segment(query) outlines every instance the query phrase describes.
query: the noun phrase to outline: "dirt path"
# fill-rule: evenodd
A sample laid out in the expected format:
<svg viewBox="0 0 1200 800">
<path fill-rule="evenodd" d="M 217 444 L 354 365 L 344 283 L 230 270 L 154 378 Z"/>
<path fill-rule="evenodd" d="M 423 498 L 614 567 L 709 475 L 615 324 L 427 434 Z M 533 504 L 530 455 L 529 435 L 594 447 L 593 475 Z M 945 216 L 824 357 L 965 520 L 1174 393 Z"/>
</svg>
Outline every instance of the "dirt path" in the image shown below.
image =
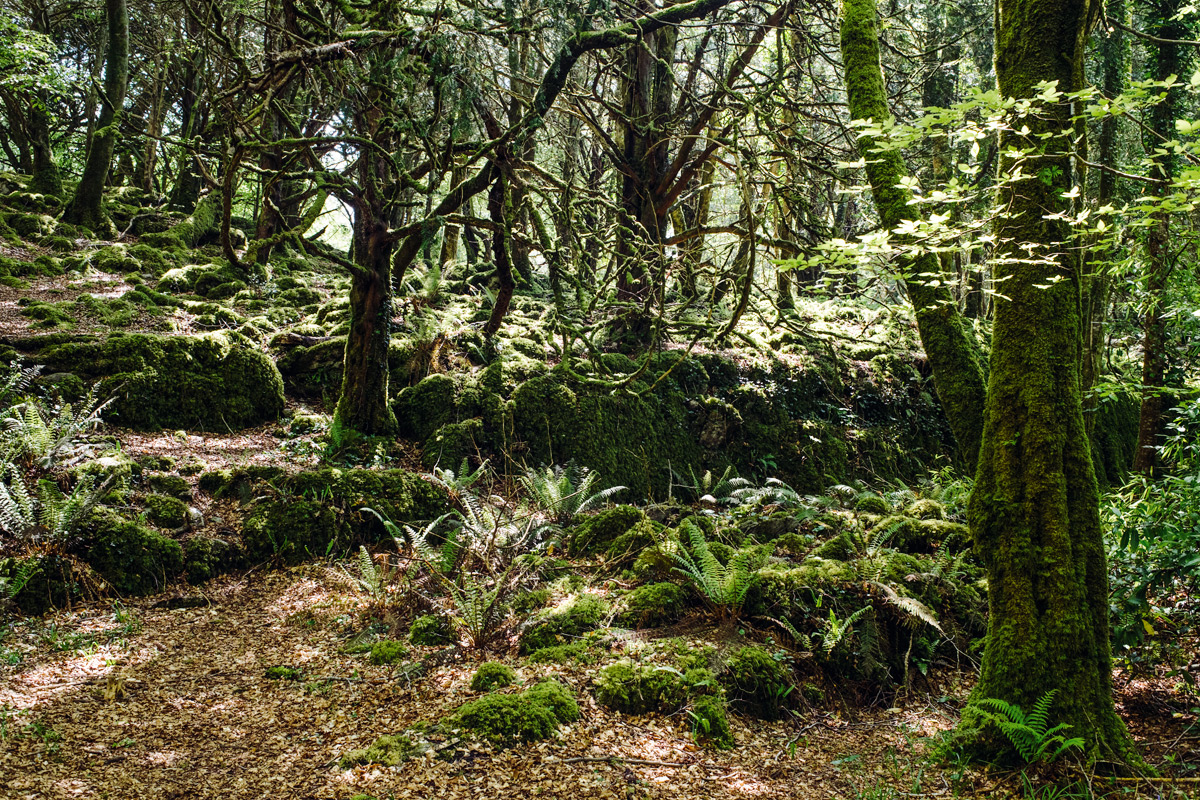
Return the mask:
<svg viewBox="0 0 1200 800">
<path fill-rule="evenodd" d="M 481 745 L 453 763 L 419 759 L 396 768 L 365 766 L 343 772 L 335 762 L 342 753 L 424 720 L 434 722 L 474 695 L 467 687 L 474 663 L 449 664 L 410 685 L 339 649 L 359 621 L 358 600 L 340 569 L 316 564 L 287 572 L 259 572 L 208 587 L 209 606 L 176 610 L 155 609 L 156 597 L 138 601 L 121 614 L 102 606 L 11 626 L 0 647 L 0 667 L 0 792 L 12 798 L 350 798 L 357 794 L 401 798 L 735 798 L 764 797 L 833 798 L 972 795 L 979 791 L 1002 797 L 1013 781 L 977 773 L 953 786 L 945 775 L 924 770 L 921 739 L 953 725 L 952 698 L 913 697 L 911 705 L 865 712 L 850 722 L 823 711 L 778 724 L 735 718 L 736 749 L 724 753 L 694 746 L 686 718 L 621 717 L 596 706 L 587 689 L 590 669 L 532 665 L 510 659 L 526 684 L 552 673 L 576 690 L 584 717 L 555 740 L 501 753 Z M 300 667 L 308 681 L 274 681 L 264 677 L 267 666 Z M 109 675 L 125 675 L 125 699 L 105 699 Z M 613 756 L 673 766 L 605 762 Z"/>
</svg>

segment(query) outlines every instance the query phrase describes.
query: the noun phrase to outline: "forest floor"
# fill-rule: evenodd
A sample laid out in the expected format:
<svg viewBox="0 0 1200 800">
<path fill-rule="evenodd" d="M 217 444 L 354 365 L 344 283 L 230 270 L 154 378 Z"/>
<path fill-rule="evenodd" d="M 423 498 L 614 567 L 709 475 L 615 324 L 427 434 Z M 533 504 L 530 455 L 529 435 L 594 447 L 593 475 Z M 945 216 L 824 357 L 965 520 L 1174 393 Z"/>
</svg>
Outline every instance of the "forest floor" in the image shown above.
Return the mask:
<svg viewBox="0 0 1200 800">
<path fill-rule="evenodd" d="M 88 606 L 11 624 L 0 648 L 0 792 L 10 798 L 350 798 L 358 794 L 399 798 L 700 798 L 790 797 L 803 798 L 998 797 L 1024 795 L 1020 773 L 932 764 L 927 754 L 938 733 L 953 728 L 971 681 L 970 673 L 942 670 L 918 681 L 909 695 L 865 704 L 831 702 L 775 724 L 735 716 L 732 723 L 737 746 L 725 752 L 696 746 L 684 715 L 624 717 L 596 704 L 587 688 L 596 667 L 530 664 L 505 651 L 464 655 L 411 681 L 343 650 L 369 612 L 346 569 L 327 562 L 282 571 L 255 571 L 209 583 L 198 607 L 170 609 L 170 595 Z M 471 743 L 454 762 L 420 757 L 396 767 L 337 765 L 341 754 L 424 720 L 435 722 L 478 694 L 467 687 L 475 665 L 487 659 L 509 663 L 527 685 L 551 674 L 577 692 L 583 717 L 554 739 L 506 751 Z M 1166 774 L 1183 774 L 1200 756 L 1193 715 L 1174 712 L 1179 697 L 1165 681 L 1118 679 L 1119 706 L 1146 757 Z M 1193 797 L 1191 784 L 1159 782 L 1116 787 L 1120 796 Z M 300 669 L 301 680 L 269 680 L 265 670 L 276 665 Z M 1038 797 L 1083 797 L 1043 784 Z M 615 648 L 635 650 L 646 642 L 629 633 Z M 728 639 L 755 633 L 727 629 Z"/>
</svg>

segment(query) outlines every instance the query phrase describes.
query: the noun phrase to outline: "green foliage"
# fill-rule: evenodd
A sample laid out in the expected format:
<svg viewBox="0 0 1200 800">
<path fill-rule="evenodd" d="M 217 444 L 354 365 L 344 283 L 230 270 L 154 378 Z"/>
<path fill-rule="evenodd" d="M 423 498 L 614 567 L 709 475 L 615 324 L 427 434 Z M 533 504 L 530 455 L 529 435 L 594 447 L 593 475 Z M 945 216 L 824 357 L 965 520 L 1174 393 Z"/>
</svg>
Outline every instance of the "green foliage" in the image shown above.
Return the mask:
<svg viewBox="0 0 1200 800">
<path fill-rule="evenodd" d="M 100 404 L 94 387 L 79 404 L 61 403 L 48 404 L 38 398 L 26 397 L 21 404 L 9 410 L 3 421 L 3 431 L 0 435 L 0 448 L 9 460 L 19 460 L 46 469 L 76 464 L 94 453 L 97 448 L 84 438 L 101 426 L 101 414 L 116 398 Z"/>
<path fill-rule="evenodd" d="M 692 733 L 697 742 L 708 742 L 718 749 L 733 748 L 734 742 L 727 714 L 727 703 L 721 695 L 703 695 L 696 698 L 688 713 L 692 723 Z"/>
<path fill-rule="evenodd" d="M 355 581 L 358 588 L 365 593 L 376 603 L 382 603 L 387 597 L 389 587 L 396 573 L 385 556 L 377 563 L 365 546 L 360 546 L 354 563 L 358 574 L 351 576 Z"/>
<path fill-rule="evenodd" d="M 370 663 L 377 665 L 394 665 L 408 657 L 409 652 L 402 642 L 391 640 L 382 640 L 377 642 L 372 646 L 369 657 Z"/>
<path fill-rule="evenodd" d="M 579 717 L 578 706 L 566 687 L 555 681 L 545 681 L 519 694 L 490 694 L 462 705 L 454 717 L 454 722 L 462 727 L 470 730 L 499 747 L 509 747 L 552 737 L 558 725 L 576 721 Z"/>
<path fill-rule="evenodd" d="M 973 702 L 974 709 L 985 719 L 995 724 L 1008 739 L 1016 751 L 1027 764 L 1054 761 L 1068 750 L 1082 748 L 1085 743 L 1082 738 L 1067 738 L 1061 734 L 1072 727 L 1064 722 L 1051 727 L 1049 723 L 1049 714 L 1057 689 L 1049 691 L 1039 698 L 1028 715 L 1018 706 L 997 698 L 984 698 Z"/>
<path fill-rule="evenodd" d="M 577 641 L 571 643 L 539 648 L 529 654 L 528 659 L 530 663 L 541 664 L 564 664 L 572 661 L 577 663 L 588 664 L 594 663 L 598 657 L 588 642 Z"/>
<path fill-rule="evenodd" d="M 497 688 L 505 687 L 513 684 L 516 679 L 516 673 L 512 668 L 506 665 L 494 662 L 484 662 L 473 675 L 470 684 L 471 691 L 487 692 Z"/>
<path fill-rule="evenodd" d="M 576 517 L 604 503 L 628 487 L 616 486 L 592 492 L 600 476 L 584 467 L 580 467 L 572 460 L 565 465 L 526 469 L 518 478 L 534 506 L 550 514 L 553 522 L 560 525 L 568 524 Z"/>
<path fill-rule="evenodd" d="M 603 551 L 610 548 L 614 542 L 644 519 L 645 515 L 640 509 L 627 505 L 618 505 L 585 518 L 571 531 L 570 548 L 572 553 L 587 555 Z"/>
<path fill-rule="evenodd" d="M 344 754 L 339 761 L 339 766 L 344 770 L 363 764 L 380 764 L 386 766 L 399 766 L 417 751 L 416 742 L 408 735 L 384 735 L 366 748 L 351 750 Z"/>
<path fill-rule="evenodd" d="M 4 480 L 0 480 L 0 530 L 26 541 L 44 538 L 56 543 L 62 543 L 81 528 L 114 482 L 112 477 L 97 487 L 94 475 L 85 474 L 78 479 L 69 494 L 65 494 L 54 481 L 43 479 L 38 482 L 38 495 L 30 492 L 21 473 L 11 464 L 1 465 Z"/>
<path fill-rule="evenodd" d="M 265 677 L 270 680 L 278 680 L 297 681 L 303 678 L 303 670 L 296 668 L 285 666 L 272 666 L 265 669 Z"/>
<path fill-rule="evenodd" d="M 766 563 L 771 549 L 744 549 L 736 551 L 726 564 L 722 564 L 713 552 L 700 529 L 686 519 L 679 527 L 681 538 L 686 533 L 691 551 L 682 546 L 674 550 L 671 554 L 677 564 L 676 570 L 690 579 L 711 607 L 725 618 L 735 617 L 739 614 L 748 592 L 759 580 L 758 573 Z"/>
</svg>

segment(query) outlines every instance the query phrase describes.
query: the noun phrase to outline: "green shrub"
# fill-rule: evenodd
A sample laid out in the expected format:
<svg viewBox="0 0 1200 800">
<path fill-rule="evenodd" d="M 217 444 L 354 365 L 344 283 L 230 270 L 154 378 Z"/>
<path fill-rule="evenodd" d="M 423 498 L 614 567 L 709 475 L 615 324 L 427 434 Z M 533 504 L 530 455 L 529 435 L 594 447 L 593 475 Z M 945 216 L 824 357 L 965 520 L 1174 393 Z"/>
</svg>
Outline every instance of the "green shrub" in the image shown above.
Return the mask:
<svg viewBox="0 0 1200 800">
<path fill-rule="evenodd" d="M 470 685 L 471 691 L 484 692 L 494 689 L 511 685 L 516 681 L 516 673 L 512 668 L 506 665 L 494 662 L 486 662 L 478 667 L 471 680 Z"/>
<path fill-rule="evenodd" d="M 551 614 L 527 630 L 521 637 L 520 652 L 524 656 L 536 650 L 563 643 L 567 639 L 579 636 L 597 626 L 606 611 L 604 603 L 596 596 L 589 594 L 581 594 L 565 609 Z"/>
<path fill-rule="evenodd" d="M 730 660 L 721 676 L 721 682 L 728 694 L 732 706 L 753 716 L 769 720 L 779 719 L 794 700 L 791 696 L 794 687 L 789 669 L 764 649 L 753 645 L 739 649 Z"/>
<path fill-rule="evenodd" d="M 620 617 L 622 624 L 636 628 L 652 628 L 675 622 L 681 617 L 685 607 L 686 593 L 682 588 L 675 584 L 663 582 L 651 584 L 637 588 L 626 597 L 625 604 L 627 609 Z"/>
<path fill-rule="evenodd" d="M 455 723 L 500 747 L 506 747 L 547 738 L 553 735 L 558 725 L 574 721 L 579 718 L 578 706 L 566 687 L 554 681 L 546 681 L 520 694 L 490 694 L 462 705 L 454 717 Z"/>
<path fill-rule="evenodd" d="M 408 649 L 400 642 L 392 640 L 381 640 L 372 646 L 369 658 L 370 663 L 377 665 L 391 665 L 399 662 L 408 657 Z"/>
<path fill-rule="evenodd" d="M 416 619 L 410 627 L 409 638 L 412 644 L 419 646 L 441 646 L 451 642 L 451 633 L 449 624 L 444 618 L 434 615 L 426 615 Z"/>
</svg>

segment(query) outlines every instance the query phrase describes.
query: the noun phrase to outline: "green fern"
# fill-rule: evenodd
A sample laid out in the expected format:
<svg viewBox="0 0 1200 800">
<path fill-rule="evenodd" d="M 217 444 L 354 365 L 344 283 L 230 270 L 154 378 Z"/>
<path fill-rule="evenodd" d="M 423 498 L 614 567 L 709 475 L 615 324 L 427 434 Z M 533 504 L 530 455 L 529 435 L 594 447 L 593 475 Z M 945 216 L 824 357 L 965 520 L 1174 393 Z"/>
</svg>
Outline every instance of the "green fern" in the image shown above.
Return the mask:
<svg viewBox="0 0 1200 800">
<path fill-rule="evenodd" d="M 0 599 L 13 600 L 28 583 L 41 567 L 40 559 L 30 558 L 16 564 L 14 572 L 7 576 L 0 576 Z"/>
<path fill-rule="evenodd" d="M 847 641 L 857 622 L 873 610 L 872 606 L 866 606 L 856 610 L 844 619 L 839 619 L 834 610 L 830 610 L 828 620 L 822 623 L 822 630 L 814 634 L 820 639 L 822 647 L 827 657 L 831 655 L 838 646 Z"/>
<path fill-rule="evenodd" d="M 369 595 L 374 602 L 380 603 L 386 599 L 388 588 L 395 573 L 386 559 L 377 564 L 365 546 L 360 546 L 355 563 L 358 574 L 352 575 L 359 589 Z"/>
<path fill-rule="evenodd" d="M 1027 716 L 1019 706 L 997 698 L 985 698 L 975 702 L 975 708 L 984 718 L 995 724 L 1007 738 L 1024 761 L 1030 764 L 1046 761 L 1053 761 L 1069 749 L 1082 748 L 1085 743 L 1084 739 L 1077 737 L 1069 739 L 1061 734 L 1072 727 L 1065 722 L 1049 727 L 1049 714 L 1057 689 L 1053 689 L 1041 696 Z"/>
<path fill-rule="evenodd" d="M 804 498 L 790 486 L 782 481 L 775 478 L 769 478 L 762 487 L 751 485 L 736 489 L 732 494 L 733 500 L 743 506 L 752 506 L 775 505 L 787 507 L 795 507 L 804 504 Z"/>
<path fill-rule="evenodd" d="M 751 485 L 748 480 L 738 477 L 736 469 L 729 465 L 719 477 L 709 470 L 698 476 L 689 464 L 688 467 L 689 482 L 684 482 L 683 477 L 673 472 L 673 478 L 679 479 L 678 488 L 689 490 L 695 501 L 733 505 L 737 502 L 733 495 L 736 490 Z"/>
<path fill-rule="evenodd" d="M 20 460 L 47 469 L 77 463 L 93 453 L 95 447 L 83 438 L 101 425 L 101 414 L 116 397 L 99 404 L 95 386 L 81 403 L 74 405 L 67 403 L 52 408 L 37 398 L 27 398 L 4 422 L 4 430 L 0 434 L 0 446 L 7 460 Z"/>
<path fill-rule="evenodd" d="M 110 489 L 115 477 L 111 477 L 97 488 L 93 475 L 85 475 L 76 483 L 69 494 L 65 494 L 53 481 L 43 479 L 38 482 L 38 493 L 36 498 L 26 485 L 21 473 L 10 463 L 4 471 L 9 475 L 7 482 L 0 481 L 0 531 L 22 538 L 39 538 L 43 536 L 52 541 L 62 541 L 71 535 L 89 516 L 99 501 Z"/>
<path fill-rule="evenodd" d="M 457 498 L 469 490 L 477 483 L 489 476 L 489 460 L 484 460 L 473 472 L 470 468 L 468 458 L 464 456 L 457 471 L 446 468 L 434 467 L 433 474 L 434 482 L 439 484 L 448 491 L 453 498 Z"/>
<path fill-rule="evenodd" d="M 722 564 L 711 551 L 700 529 L 686 519 L 680 526 L 680 536 L 687 535 L 691 551 L 683 547 L 675 548 L 670 554 L 678 565 L 674 570 L 688 577 L 704 597 L 706 602 L 723 617 L 730 618 L 738 615 L 749 591 L 760 579 L 759 572 L 769 558 L 770 550 L 760 551 L 738 550 L 731 557 L 728 564 Z"/>
<path fill-rule="evenodd" d="M 0 380 L 0 409 L 12 409 L 16 404 L 18 399 L 28 388 L 41 371 L 41 366 L 22 367 L 19 362 L 13 362 L 8 367 L 8 371 Z M 7 411 L 0 412 L 0 416 L 7 415 Z"/>
<path fill-rule="evenodd" d="M 573 459 L 566 465 L 526 469 L 517 479 L 529 495 L 534 506 L 550 514 L 554 523 L 561 525 L 569 524 L 575 517 L 593 509 L 627 488 L 623 486 L 615 486 L 592 492 L 599 476 L 585 467 L 578 466 Z"/>
</svg>

